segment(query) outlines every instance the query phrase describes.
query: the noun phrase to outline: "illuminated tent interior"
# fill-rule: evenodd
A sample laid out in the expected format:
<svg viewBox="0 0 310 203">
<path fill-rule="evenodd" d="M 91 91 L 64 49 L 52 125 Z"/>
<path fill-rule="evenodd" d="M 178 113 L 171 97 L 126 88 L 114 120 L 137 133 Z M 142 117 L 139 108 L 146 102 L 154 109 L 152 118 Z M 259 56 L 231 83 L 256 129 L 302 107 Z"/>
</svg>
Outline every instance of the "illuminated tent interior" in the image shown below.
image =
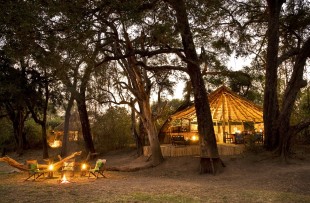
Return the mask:
<svg viewBox="0 0 310 203">
<path fill-rule="evenodd" d="M 256 131 L 263 131 L 263 112 L 261 107 L 233 92 L 225 86 L 222 86 L 208 95 L 215 133 L 218 142 L 223 142 L 224 131 L 230 134 L 247 130 Z M 190 105 L 178 111 L 172 115 L 170 117 L 163 126 L 160 132 L 160 139 L 162 143 L 170 143 L 171 136 L 176 135 L 183 135 L 187 139 L 194 139 L 198 137 L 198 129 L 196 113 L 194 105 Z"/>
<path fill-rule="evenodd" d="M 69 122 L 69 132 L 68 137 L 69 141 L 78 141 L 80 134 L 81 130 L 81 126 L 78 112 L 76 111 L 75 111 L 71 114 Z M 64 122 L 62 122 L 62 123 L 54 128 L 53 131 L 50 132 L 48 136 L 48 144 L 53 148 L 57 148 L 62 146 L 62 141 L 64 133 Z"/>
</svg>

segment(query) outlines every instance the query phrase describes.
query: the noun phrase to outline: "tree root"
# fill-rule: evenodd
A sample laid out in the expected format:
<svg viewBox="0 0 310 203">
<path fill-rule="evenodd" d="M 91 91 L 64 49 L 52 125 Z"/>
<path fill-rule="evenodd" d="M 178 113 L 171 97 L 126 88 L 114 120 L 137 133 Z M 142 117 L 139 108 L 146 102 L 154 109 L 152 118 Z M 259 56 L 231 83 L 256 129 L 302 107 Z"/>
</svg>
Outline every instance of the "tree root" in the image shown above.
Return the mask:
<svg viewBox="0 0 310 203">
<path fill-rule="evenodd" d="M 106 170 L 109 171 L 113 171 L 128 172 L 133 172 L 141 170 L 150 168 L 155 167 L 150 163 L 148 163 L 142 166 L 115 166 L 106 167 Z"/>
</svg>

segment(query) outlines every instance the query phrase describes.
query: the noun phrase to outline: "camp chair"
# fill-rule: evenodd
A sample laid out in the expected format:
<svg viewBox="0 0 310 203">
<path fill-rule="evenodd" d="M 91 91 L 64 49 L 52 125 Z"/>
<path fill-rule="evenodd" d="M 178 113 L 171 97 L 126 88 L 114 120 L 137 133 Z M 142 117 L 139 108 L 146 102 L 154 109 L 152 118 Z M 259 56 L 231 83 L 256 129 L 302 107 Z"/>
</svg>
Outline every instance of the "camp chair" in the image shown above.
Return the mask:
<svg viewBox="0 0 310 203">
<path fill-rule="evenodd" d="M 225 143 L 233 143 L 234 141 L 234 136 L 232 134 L 228 134 L 226 131 L 224 134 Z"/>
<path fill-rule="evenodd" d="M 236 133 L 235 136 L 235 144 L 243 144 L 244 142 L 244 135 L 239 133 Z"/>
<path fill-rule="evenodd" d="M 33 181 L 34 181 L 38 178 L 43 175 L 44 178 L 44 175 L 45 171 L 41 170 L 38 168 L 38 164 L 37 160 L 30 160 L 26 161 L 26 162 L 28 169 L 28 175 L 27 179 L 24 180 L 26 181 L 32 177 L 33 177 Z"/>
<path fill-rule="evenodd" d="M 63 163 L 63 165 L 61 169 L 61 176 L 62 176 L 66 173 L 71 173 L 71 177 L 75 176 L 74 175 L 75 159 L 71 159 Z"/>
<path fill-rule="evenodd" d="M 107 177 L 104 175 L 104 171 L 105 167 L 104 167 L 106 163 L 106 159 L 98 159 L 96 162 L 95 168 L 89 170 L 89 175 L 88 177 L 89 179 L 91 174 L 97 178 L 99 178 L 99 174 L 103 176 L 101 177 Z"/>
<path fill-rule="evenodd" d="M 252 136 L 252 140 L 250 140 L 254 143 L 263 143 L 263 136 L 261 132 L 255 132 Z"/>
</svg>

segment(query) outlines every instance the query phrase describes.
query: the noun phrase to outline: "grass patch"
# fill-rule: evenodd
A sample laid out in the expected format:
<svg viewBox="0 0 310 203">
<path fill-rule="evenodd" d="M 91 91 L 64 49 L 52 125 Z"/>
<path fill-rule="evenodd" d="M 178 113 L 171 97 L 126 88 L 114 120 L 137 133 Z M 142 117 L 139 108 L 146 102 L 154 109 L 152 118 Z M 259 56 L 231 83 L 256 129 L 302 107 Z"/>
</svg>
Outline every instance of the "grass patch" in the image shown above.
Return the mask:
<svg viewBox="0 0 310 203">
<path fill-rule="evenodd" d="M 234 195 L 232 192 L 229 196 L 226 194 L 222 196 L 218 196 L 217 198 L 211 198 L 212 200 L 211 202 L 217 201 L 224 202 L 279 202 L 283 203 L 287 202 L 289 203 L 294 202 L 298 202 L 303 203 L 310 202 L 310 197 L 309 195 L 305 195 L 288 192 L 274 191 L 267 191 L 247 190 L 242 190 L 238 191 L 235 191 Z"/>
</svg>

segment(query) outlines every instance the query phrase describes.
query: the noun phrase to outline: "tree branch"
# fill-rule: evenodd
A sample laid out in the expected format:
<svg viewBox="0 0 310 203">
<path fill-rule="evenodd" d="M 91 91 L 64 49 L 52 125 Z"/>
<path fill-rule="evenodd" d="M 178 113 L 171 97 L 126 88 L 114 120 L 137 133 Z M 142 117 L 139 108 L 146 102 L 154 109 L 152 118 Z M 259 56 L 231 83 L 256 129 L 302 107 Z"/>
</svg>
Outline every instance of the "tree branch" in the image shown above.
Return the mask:
<svg viewBox="0 0 310 203">
<path fill-rule="evenodd" d="M 178 53 L 180 54 L 183 50 L 184 49 L 174 48 L 166 48 L 164 49 L 160 49 L 152 51 L 134 50 L 131 51 L 131 52 L 124 54 L 121 55 L 107 56 L 101 61 L 96 64 L 95 66 L 97 67 L 101 65 L 106 62 L 114 60 L 118 60 L 123 59 L 134 56 L 135 55 L 139 55 L 142 57 L 151 57 L 160 54 L 174 53 L 178 55 Z"/>
<path fill-rule="evenodd" d="M 297 55 L 299 53 L 300 49 L 296 48 L 295 48 L 293 49 L 292 49 L 287 52 L 282 54 L 278 59 L 278 63 L 279 65 L 286 60 L 293 56 Z"/>
<path fill-rule="evenodd" d="M 309 126 L 310 126 L 310 118 L 307 119 L 301 122 L 296 125 L 292 126 L 291 127 L 294 132 L 294 134 L 296 134 Z"/>
<path fill-rule="evenodd" d="M 187 72 L 187 69 L 185 67 L 179 66 L 172 66 L 168 65 L 158 66 L 149 66 L 144 63 L 145 62 L 139 61 L 135 64 L 138 66 L 140 66 L 146 69 L 147 70 L 156 71 L 171 70 L 177 70 L 185 72 Z"/>
</svg>

